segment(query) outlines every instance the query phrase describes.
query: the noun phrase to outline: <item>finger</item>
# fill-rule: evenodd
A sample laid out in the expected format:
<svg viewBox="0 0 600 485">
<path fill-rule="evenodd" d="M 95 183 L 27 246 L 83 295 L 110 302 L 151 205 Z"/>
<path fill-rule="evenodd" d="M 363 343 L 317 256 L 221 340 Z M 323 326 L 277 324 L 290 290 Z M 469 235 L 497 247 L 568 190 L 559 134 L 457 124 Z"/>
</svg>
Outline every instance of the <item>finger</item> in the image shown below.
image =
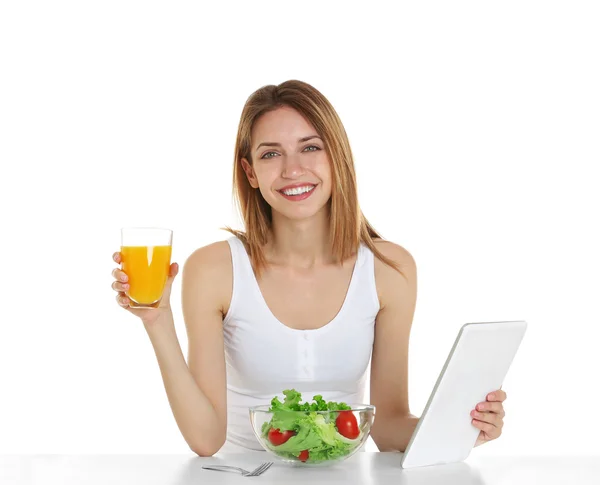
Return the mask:
<svg viewBox="0 0 600 485">
<path fill-rule="evenodd" d="M 129 288 L 129 284 L 127 283 L 121 283 L 117 281 L 114 281 L 111 286 L 112 289 L 118 292 L 124 292 L 128 290 Z"/>
<path fill-rule="evenodd" d="M 506 399 L 507 395 L 505 391 L 504 391 L 500 389 L 498 390 L 488 394 L 486 398 L 487 401 L 493 401 L 502 402 Z"/>
<path fill-rule="evenodd" d="M 494 413 L 484 412 L 472 411 L 471 415 L 474 419 L 491 424 L 497 427 L 502 427 L 503 423 L 503 418 L 499 415 Z"/>
<path fill-rule="evenodd" d="M 118 268 L 115 268 L 111 273 L 114 278 L 122 282 L 127 282 L 128 278 L 126 274 Z"/>
<path fill-rule="evenodd" d="M 123 293 L 119 293 L 116 298 L 119 305 L 125 308 L 129 307 L 129 298 Z"/>
<path fill-rule="evenodd" d="M 504 417 L 505 413 L 502 403 L 498 402 L 487 402 L 483 403 L 479 403 L 476 408 L 477 411 L 490 412 L 495 413 Z"/>
<path fill-rule="evenodd" d="M 499 436 L 498 428 L 495 426 L 491 424 L 478 420 L 472 420 L 472 424 L 476 427 L 481 430 L 488 436 L 492 438 Z"/>
<path fill-rule="evenodd" d="M 121 263 L 121 253 L 119 252 L 115 252 L 113 255 L 113 260 L 118 263 Z"/>
</svg>

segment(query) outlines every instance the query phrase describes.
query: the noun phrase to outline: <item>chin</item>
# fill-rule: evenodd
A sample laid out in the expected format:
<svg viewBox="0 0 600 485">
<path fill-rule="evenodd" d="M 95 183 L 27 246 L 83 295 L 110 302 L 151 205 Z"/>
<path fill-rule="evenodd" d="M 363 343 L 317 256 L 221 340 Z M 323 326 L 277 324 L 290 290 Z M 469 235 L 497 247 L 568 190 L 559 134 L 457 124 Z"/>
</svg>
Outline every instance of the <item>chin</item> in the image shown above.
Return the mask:
<svg viewBox="0 0 600 485">
<path fill-rule="evenodd" d="M 328 211 L 328 200 L 323 203 L 318 205 L 299 207 L 295 208 L 285 207 L 286 208 L 273 207 L 273 210 L 279 213 L 283 217 L 290 220 L 299 221 L 313 218 L 319 215 L 320 213 Z"/>
</svg>

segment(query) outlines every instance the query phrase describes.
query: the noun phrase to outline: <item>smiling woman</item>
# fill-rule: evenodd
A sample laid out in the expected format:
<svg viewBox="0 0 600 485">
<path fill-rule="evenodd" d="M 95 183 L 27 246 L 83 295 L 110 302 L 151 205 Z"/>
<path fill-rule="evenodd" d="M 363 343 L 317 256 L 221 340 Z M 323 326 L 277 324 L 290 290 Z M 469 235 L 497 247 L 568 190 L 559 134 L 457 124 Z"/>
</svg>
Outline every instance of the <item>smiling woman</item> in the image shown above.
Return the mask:
<svg viewBox="0 0 600 485">
<path fill-rule="evenodd" d="M 261 449 L 249 419 L 249 407 L 269 404 L 272 397 L 288 389 L 342 403 L 364 404 L 366 373 L 371 362 L 370 397 L 378 412 L 370 434 L 380 450 L 404 450 L 417 423 L 408 406 L 408 344 L 417 295 L 417 267 L 410 253 L 400 245 L 382 240 L 360 211 L 353 158 L 346 133 L 336 111 L 322 94 L 307 83 L 294 80 L 262 87 L 251 95 L 243 108 L 236 138 L 234 158 L 234 192 L 245 226 L 245 232 L 227 228 L 234 236 L 194 251 L 185 262 L 182 284 L 182 304 L 189 345 L 187 365 L 177 341 L 169 298 L 178 265 L 173 264 L 161 307 L 141 313 L 129 307 L 121 282 L 114 282 L 122 306 L 142 318 L 158 359 L 170 405 L 181 433 L 193 451 L 204 456 L 223 450 Z M 309 462 L 308 450 L 301 450 L 298 459 Z M 279 429 L 271 434 L 278 436 L 298 429 Z M 125 276 L 122 271 L 114 272 L 116 279 Z"/>
<path fill-rule="evenodd" d="M 380 238 L 361 212 L 358 201 L 356 176 L 351 148 L 342 123 L 333 107 L 321 93 L 309 84 L 293 80 L 274 86 L 265 86 L 250 96 L 241 114 L 234 155 L 234 192 L 247 229 L 246 233 L 229 230 L 245 242 L 256 271 L 260 273 L 265 263 L 263 248 L 267 245 L 272 228 L 280 225 L 275 221 L 280 215 L 288 219 L 306 219 L 321 211 L 321 215 L 328 215 L 327 242 L 331 247 L 333 257 L 338 262 L 344 261 L 354 253 L 361 241 L 381 260 L 395 267 L 395 262 L 380 251 L 373 242 L 373 238 Z M 310 204 L 295 205 L 283 204 L 283 200 L 296 201 L 310 200 Z M 295 189 L 310 194 L 288 193 L 287 198 L 284 189 Z M 314 190 L 306 190 L 313 185 Z"/>
</svg>

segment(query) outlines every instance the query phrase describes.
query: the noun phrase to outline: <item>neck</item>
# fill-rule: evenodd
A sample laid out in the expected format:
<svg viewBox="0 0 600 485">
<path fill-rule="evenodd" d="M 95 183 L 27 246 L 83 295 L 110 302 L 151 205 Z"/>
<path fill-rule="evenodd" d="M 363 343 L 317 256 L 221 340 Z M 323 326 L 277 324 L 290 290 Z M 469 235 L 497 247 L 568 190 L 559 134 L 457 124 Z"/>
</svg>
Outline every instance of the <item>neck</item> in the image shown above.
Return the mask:
<svg viewBox="0 0 600 485">
<path fill-rule="evenodd" d="M 274 211 L 273 215 L 272 232 L 270 240 L 265 249 L 269 262 L 273 264 L 309 269 L 317 265 L 330 264 L 333 260 L 329 237 L 329 210 L 326 206 L 311 218 L 300 220 L 289 219 Z"/>
</svg>

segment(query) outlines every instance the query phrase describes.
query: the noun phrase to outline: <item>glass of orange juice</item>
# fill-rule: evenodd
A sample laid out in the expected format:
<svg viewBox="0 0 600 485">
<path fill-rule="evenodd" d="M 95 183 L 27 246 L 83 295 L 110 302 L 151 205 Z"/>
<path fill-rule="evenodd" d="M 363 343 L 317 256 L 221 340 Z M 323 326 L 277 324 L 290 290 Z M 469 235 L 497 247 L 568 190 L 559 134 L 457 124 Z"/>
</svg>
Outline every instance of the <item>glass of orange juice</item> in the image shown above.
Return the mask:
<svg viewBox="0 0 600 485">
<path fill-rule="evenodd" d="M 171 257 L 173 231 L 169 229 L 142 227 L 121 228 L 121 268 L 128 276 L 129 289 L 125 293 L 129 298 L 131 308 L 158 308 L 169 273 Z"/>
</svg>

